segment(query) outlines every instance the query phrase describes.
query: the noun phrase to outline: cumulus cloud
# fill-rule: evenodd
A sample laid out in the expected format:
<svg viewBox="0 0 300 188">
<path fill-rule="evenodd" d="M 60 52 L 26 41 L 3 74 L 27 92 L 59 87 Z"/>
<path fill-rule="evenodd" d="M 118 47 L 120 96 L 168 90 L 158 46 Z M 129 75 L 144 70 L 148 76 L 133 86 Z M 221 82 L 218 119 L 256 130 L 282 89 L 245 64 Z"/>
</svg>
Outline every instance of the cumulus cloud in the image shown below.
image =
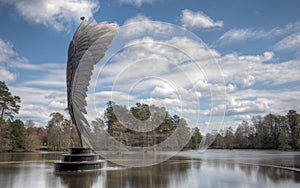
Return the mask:
<svg viewBox="0 0 300 188">
<path fill-rule="evenodd" d="M 127 19 L 124 23 L 124 27 L 121 28 L 121 35 L 125 36 L 123 37 L 137 36 L 146 32 L 153 33 L 151 34 L 158 35 L 162 35 L 166 33 L 171 33 L 173 32 L 173 28 L 168 24 L 161 22 L 157 22 L 153 21 L 148 17 L 145 16 L 141 14 L 138 14 L 137 16 Z"/>
<path fill-rule="evenodd" d="M 151 96 L 155 98 L 165 98 L 176 97 L 176 93 L 172 90 L 174 89 L 170 89 L 156 86 L 152 92 L 151 91 Z"/>
<path fill-rule="evenodd" d="M 220 64 L 225 80 L 230 83 L 239 85 L 245 87 L 253 86 L 256 84 L 265 84 L 275 86 L 297 81 L 300 81 L 300 77 L 299 72 L 300 68 L 300 64 L 299 60 L 294 60 L 277 63 L 264 63 L 273 59 L 274 53 L 272 52 L 265 52 L 261 55 L 256 55 L 240 56 L 237 54 L 228 54 L 222 57 L 218 60 Z"/>
<path fill-rule="evenodd" d="M 275 89 L 276 90 L 254 89 L 238 90 L 230 95 L 231 101 L 228 105 L 231 110 L 230 113 L 236 117 L 243 115 L 250 115 L 249 117 L 256 115 L 264 115 L 271 112 L 281 114 L 285 114 L 291 109 L 300 110 L 297 102 L 295 102 L 300 94 L 300 88 L 294 88 L 290 90 L 286 89 L 281 90 Z M 244 108 L 245 112 L 248 108 L 248 114 L 242 113 Z M 234 102 L 232 102 L 232 97 L 233 99 Z"/>
<path fill-rule="evenodd" d="M 268 105 L 262 101 L 256 100 L 249 100 L 245 99 L 243 100 L 239 99 L 237 100 L 233 98 L 231 98 L 231 102 L 227 106 L 226 111 L 226 115 L 237 115 L 252 114 L 267 113 L 269 109 Z"/>
<path fill-rule="evenodd" d="M 181 21 L 183 27 L 190 28 L 201 29 L 216 28 L 223 27 L 223 21 L 215 21 L 213 20 L 208 16 L 202 12 L 201 11 L 195 12 L 192 11 L 187 9 L 183 9 L 185 10 L 182 10 Z"/>
<path fill-rule="evenodd" d="M 197 122 L 199 114 L 201 121 L 209 121 L 203 115 L 211 115 L 224 116 L 225 108 L 229 109 L 226 113 L 227 116 L 239 120 L 244 117 L 250 117 L 253 115 L 268 113 L 270 109 L 281 110 L 275 103 L 280 103 L 291 107 L 292 102 L 284 102 L 285 99 L 280 97 L 276 101 L 266 92 L 260 92 L 265 85 L 276 88 L 280 85 L 291 82 L 300 81 L 300 77 L 298 75 L 300 63 L 296 61 L 281 62 L 276 64 L 272 63 L 274 56 L 274 52 L 270 51 L 263 52 L 262 54 L 246 55 L 241 55 L 234 53 L 227 54 L 222 56 L 219 52 L 206 46 L 200 42 L 186 37 L 181 37 L 175 36 L 168 39 L 157 39 L 149 37 L 144 37 L 136 39 L 127 43 L 122 51 L 114 56 L 109 64 L 102 70 L 99 85 L 114 85 L 112 89 L 119 92 L 130 93 L 131 99 L 137 101 L 164 106 L 168 109 L 171 114 L 178 114 L 187 119 L 190 124 Z M 142 16 L 134 18 L 137 20 L 148 20 L 148 26 L 150 30 L 153 22 L 148 18 Z M 261 95 L 257 96 L 253 93 L 246 95 L 249 88 L 262 93 Z M 126 104 L 127 97 L 119 99 L 122 104 Z M 222 71 L 218 71 L 218 66 L 214 66 L 214 62 L 218 62 Z M 228 96 L 223 95 L 226 89 Z M 225 83 L 221 80 L 225 77 Z M 239 91 L 245 91 L 241 95 Z M 224 101 L 228 103 L 225 106 Z"/>
<path fill-rule="evenodd" d="M 290 61 L 282 62 L 275 64 L 262 64 L 258 66 L 254 69 L 253 68 L 252 73 L 256 78 L 256 80 L 263 83 L 263 84 L 272 85 L 280 85 L 289 83 L 294 82 L 299 82 L 300 80 L 300 76 L 299 72 L 300 68 L 300 60 L 292 60 Z"/>
<path fill-rule="evenodd" d="M 66 101 L 62 102 L 60 101 L 56 101 L 54 100 L 49 103 L 49 107 L 51 107 L 59 110 L 63 110 L 67 108 L 67 104 Z"/>
<path fill-rule="evenodd" d="M 225 55 L 225 56 L 219 58 L 218 61 L 220 64 L 223 74 L 224 77 L 227 82 L 240 85 L 243 87 L 247 87 L 251 86 L 255 84 L 257 79 L 257 76 L 261 76 L 255 72 L 258 71 L 261 73 L 266 70 L 263 63 L 272 59 L 274 55 L 273 52 L 265 52 L 261 55 L 255 55 L 241 56 L 237 54 L 234 53 Z"/>
<path fill-rule="evenodd" d="M 102 94 L 109 94 L 112 89 L 112 95 L 101 96 L 101 101 L 104 106 L 108 100 L 112 99 L 118 104 L 126 105 L 138 102 L 143 102 L 165 107 L 172 114 L 177 114 L 186 119 L 194 127 L 198 119 L 198 114 L 204 110 L 198 108 L 202 103 L 199 98 L 205 100 L 211 97 L 211 93 L 217 98 L 220 93 L 225 93 L 225 88 L 222 89 L 222 80 L 218 71 L 218 67 L 213 65 L 213 59 L 220 56 L 218 52 L 209 48 L 201 42 L 182 36 L 171 36 L 172 37 L 163 40 L 149 37 L 144 37 L 128 41 L 123 49 L 113 56 L 103 69 L 100 67 L 101 72 L 97 80 L 97 85 Z M 207 80 L 209 77 L 209 83 L 204 87 L 193 87 L 195 83 L 200 83 L 201 80 Z M 124 97 L 120 97 L 115 94 L 122 93 Z M 231 84 L 230 91 L 234 88 Z M 153 22 L 149 22 L 149 27 Z M 106 100 L 102 100 L 106 97 Z"/>
<path fill-rule="evenodd" d="M 80 19 L 79 18 L 83 16 L 88 19 L 93 18 L 93 14 L 99 10 L 100 6 L 98 1 L 94 0 L 67 0 L 61 1 L 45 0 L 41 1 L 33 0 L 25 0 L 27 1 L 19 0 L 0 0 L 0 2 L 10 4 L 14 6 L 17 10 L 20 15 L 21 16 L 28 21 L 31 22 L 45 25 L 59 31 L 66 30 L 68 25 L 75 23 L 79 23 Z"/>
<path fill-rule="evenodd" d="M 151 4 L 155 1 L 153 0 L 120 0 L 121 3 L 124 4 L 132 5 L 136 7 L 140 7 L 144 4 Z"/>
<path fill-rule="evenodd" d="M 187 119 L 194 127 L 196 121 L 208 122 L 209 118 L 203 116 L 212 114 L 222 116 L 225 108 L 229 109 L 226 114 L 230 118 L 240 119 L 254 115 L 268 113 L 271 109 L 278 113 L 284 113 L 291 108 L 297 109 L 297 100 L 300 95 L 299 86 L 282 90 L 282 84 L 300 81 L 300 60 L 272 63 L 275 54 L 269 50 L 261 54 L 247 55 L 241 55 L 234 53 L 222 55 L 216 50 L 208 47 L 201 42 L 182 36 L 174 36 L 167 39 L 160 39 L 148 37 L 141 37 L 125 44 L 125 48 L 113 56 L 105 67 L 97 66 L 93 75 L 97 75 L 97 70 L 102 69 L 95 86 L 95 79 L 91 84 L 97 90 L 89 90 L 88 104 L 95 105 L 98 111 L 106 108 L 106 102 L 112 99 L 119 104 L 127 105 L 142 102 L 166 107 L 171 114 L 178 114 Z M 64 108 L 66 104 L 65 79 L 65 64 L 46 64 L 42 66 L 44 70 L 43 75 L 38 77 L 33 76 L 31 80 L 24 81 L 23 87 L 11 87 L 13 93 L 22 97 L 22 106 L 19 117 L 24 117 L 41 122 L 46 122 L 50 113 Z M 140 15 L 127 21 L 127 25 L 141 21 L 145 21 L 145 27 L 136 33 L 155 30 L 163 33 L 170 26 L 156 22 L 151 22 L 150 18 Z M 2 41 L 3 52 L 0 52 L 1 60 L 7 62 L 15 62 L 15 59 L 24 59 L 13 50 L 13 46 L 8 42 Z M 38 67 L 27 62 L 26 69 L 38 71 Z M 48 86 L 52 89 L 36 89 L 41 86 Z M 264 86 L 275 88 L 274 90 L 264 90 Z M 217 61 L 222 71 L 213 63 Z M 223 95 L 226 89 L 228 96 Z M 225 77 L 225 83 L 221 79 Z M 222 105 L 222 101 L 228 102 Z M 279 84 L 279 89 L 276 89 Z"/>
</svg>

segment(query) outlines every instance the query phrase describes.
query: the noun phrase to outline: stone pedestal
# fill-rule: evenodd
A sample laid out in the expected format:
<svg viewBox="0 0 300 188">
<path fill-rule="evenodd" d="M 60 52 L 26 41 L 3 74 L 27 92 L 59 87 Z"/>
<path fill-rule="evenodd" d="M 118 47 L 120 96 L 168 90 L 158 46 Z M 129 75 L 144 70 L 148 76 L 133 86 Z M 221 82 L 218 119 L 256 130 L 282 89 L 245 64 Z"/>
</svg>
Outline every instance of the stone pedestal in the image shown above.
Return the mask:
<svg viewBox="0 0 300 188">
<path fill-rule="evenodd" d="M 55 171 L 58 172 L 64 172 L 73 171 L 71 172 L 78 171 L 88 171 L 101 169 L 105 165 L 106 161 L 104 160 L 99 160 L 99 155 L 96 154 L 92 152 L 91 148 L 70 148 L 70 153 L 68 154 L 63 154 L 62 157 L 61 161 L 59 161 L 55 162 Z"/>
</svg>

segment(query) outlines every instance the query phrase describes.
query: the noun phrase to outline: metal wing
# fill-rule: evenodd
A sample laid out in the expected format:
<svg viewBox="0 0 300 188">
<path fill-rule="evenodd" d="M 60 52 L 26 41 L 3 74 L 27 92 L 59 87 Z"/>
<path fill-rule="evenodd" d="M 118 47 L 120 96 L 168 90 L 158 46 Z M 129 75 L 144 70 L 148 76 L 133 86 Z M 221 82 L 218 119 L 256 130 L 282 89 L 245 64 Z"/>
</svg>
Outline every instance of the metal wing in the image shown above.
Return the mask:
<svg viewBox="0 0 300 188">
<path fill-rule="evenodd" d="M 108 46 L 117 33 L 118 29 L 117 24 L 110 24 L 106 22 L 98 23 L 94 22 L 88 22 L 83 20 L 75 33 L 71 42 L 69 46 L 68 52 L 67 75 L 67 87 L 68 109 L 72 121 L 75 125 L 77 129 L 80 138 L 81 146 L 83 146 L 82 138 L 87 145 L 91 146 L 87 139 L 83 136 L 89 134 L 89 131 L 87 130 L 88 122 L 84 116 L 87 112 L 86 111 L 86 107 L 87 105 L 86 100 L 89 83 L 91 78 L 94 65 L 101 60 L 104 56 Z"/>
</svg>

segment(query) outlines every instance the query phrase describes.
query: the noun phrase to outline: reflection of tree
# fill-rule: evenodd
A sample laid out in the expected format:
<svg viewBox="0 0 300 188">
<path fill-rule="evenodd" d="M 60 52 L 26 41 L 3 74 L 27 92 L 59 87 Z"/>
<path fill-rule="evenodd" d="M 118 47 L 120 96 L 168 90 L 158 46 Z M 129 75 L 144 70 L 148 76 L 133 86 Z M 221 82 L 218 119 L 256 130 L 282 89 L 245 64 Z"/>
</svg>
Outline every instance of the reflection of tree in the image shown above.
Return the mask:
<svg viewBox="0 0 300 188">
<path fill-rule="evenodd" d="M 142 188 L 163 187 L 168 187 L 170 182 L 174 183 L 174 181 L 179 182 L 184 182 L 187 178 L 187 173 L 191 168 L 191 163 L 185 163 L 181 161 L 169 161 L 161 164 L 148 167 L 138 168 L 132 168 L 124 170 L 110 171 L 107 172 L 107 187 L 125 187 L 125 185 L 133 188 L 137 188 L 144 187 Z"/>
<path fill-rule="evenodd" d="M 250 165 L 252 164 L 245 164 L 232 162 L 228 162 L 220 160 L 215 160 L 213 161 L 208 161 L 208 164 L 212 165 L 216 170 L 221 170 L 221 169 L 225 170 L 227 169 L 233 172 L 238 172 L 238 169 L 245 174 L 246 177 L 256 177 L 257 181 L 264 182 L 271 182 L 275 184 L 278 183 L 286 181 L 291 181 L 300 182 L 300 173 L 295 172 L 290 170 L 282 169 L 274 167 L 266 166 L 260 166 L 256 164 Z"/>
<path fill-rule="evenodd" d="M 257 166 L 251 165 L 239 165 L 240 170 L 244 172 L 249 178 L 255 170 L 256 172 L 259 167 Z"/>
<path fill-rule="evenodd" d="M 13 166 L 10 164 L 1 164 L 0 177 L 0 187 L 13 187 L 13 183 L 18 181 L 18 179 L 16 175 L 22 173 L 22 169 L 17 166 Z"/>
<path fill-rule="evenodd" d="M 267 167 L 259 166 L 258 172 L 259 176 L 260 177 L 265 179 L 269 178 L 270 179 L 274 182 L 279 182 L 285 180 L 293 179 L 295 172 L 278 168 Z"/>
<path fill-rule="evenodd" d="M 61 181 L 64 186 L 71 188 L 78 188 L 93 187 L 94 184 L 94 187 L 97 183 L 97 187 L 105 187 L 106 175 L 106 173 L 102 171 L 92 171 L 94 172 L 89 172 L 73 173 L 69 173 L 55 174 L 63 181 Z"/>
<path fill-rule="evenodd" d="M 238 165 L 240 169 L 240 170 L 244 172 L 247 176 L 252 176 L 253 174 L 254 173 L 258 173 L 253 175 L 255 175 L 258 179 L 263 179 L 264 183 L 265 182 L 269 179 L 273 181 L 272 182 L 278 183 L 284 181 L 289 181 L 292 179 L 296 182 L 300 182 L 300 173 L 299 173 L 292 171 L 278 168 L 274 167 L 269 167 L 254 165 L 246 165 L 240 164 Z"/>
</svg>

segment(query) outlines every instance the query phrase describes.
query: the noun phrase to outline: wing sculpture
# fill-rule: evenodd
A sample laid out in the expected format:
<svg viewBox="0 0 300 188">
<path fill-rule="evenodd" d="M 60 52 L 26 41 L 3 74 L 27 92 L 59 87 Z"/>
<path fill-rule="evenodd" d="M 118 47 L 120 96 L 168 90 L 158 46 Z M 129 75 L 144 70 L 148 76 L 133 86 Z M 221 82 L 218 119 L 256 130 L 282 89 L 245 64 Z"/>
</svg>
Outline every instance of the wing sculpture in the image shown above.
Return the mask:
<svg viewBox="0 0 300 188">
<path fill-rule="evenodd" d="M 89 124 L 84 115 L 87 113 L 86 108 L 87 105 L 86 100 L 89 83 L 91 78 L 94 65 L 101 60 L 104 56 L 108 46 L 117 33 L 118 29 L 117 24 L 110 24 L 106 22 L 98 23 L 94 22 L 88 22 L 83 19 L 83 20 L 75 33 L 71 42 L 70 43 L 68 51 L 67 74 L 66 74 L 68 106 L 68 110 L 72 121 L 75 124 L 80 140 L 81 147 L 86 146 L 91 147 L 91 143 L 84 137 L 89 134 L 86 128 Z"/>
</svg>

